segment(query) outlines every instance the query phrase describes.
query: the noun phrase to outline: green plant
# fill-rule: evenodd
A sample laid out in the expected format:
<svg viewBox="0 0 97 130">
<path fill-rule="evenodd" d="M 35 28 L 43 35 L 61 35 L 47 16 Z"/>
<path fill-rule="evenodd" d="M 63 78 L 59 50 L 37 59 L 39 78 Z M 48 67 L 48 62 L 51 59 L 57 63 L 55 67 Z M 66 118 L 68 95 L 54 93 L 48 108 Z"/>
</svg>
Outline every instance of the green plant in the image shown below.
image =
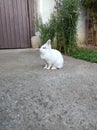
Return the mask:
<svg viewBox="0 0 97 130">
<path fill-rule="evenodd" d="M 82 0 L 82 4 L 87 8 L 97 8 L 97 0 Z"/>
<path fill-rule="evenodd" d="M 88 15 L 92 18 L 96 18 L 97 20 L 97 0 L 82 0 L 82 5 L 85 6 L 85 7 L 87 10 Z"/>
<path fill-rule="evenodd" d="M 82 49 L 78 48 L 70 52 L 70 56 L 74 57 L 75 58 L 84 60 L 97 63 L 97 51 L 96 51 L 89 49 Z"/>
<path fill-rule="evenodd" d="M 51 39 L 52 42 L 55 35 L 55 26 L 54 25 L 56 20 L 55 19 L 54 15 L 52 14 L 50 19 L 47 24 L 46 22 L 45 25 L 42 21 L 42 18 L 40 17 L 36 20 L 36 24 L 37 30 L 40 32 L 41 36 L 40 34 L 41 43 L 43 44 L 49 39 Z"/>
<path fill-rule="evenodd" d="M 57 9 L 57 21 L 58 19 L 57 24 L 58 22 L 57 27 L 57 34 L 58 44 L 58 48 L 63 49 L 63 50 L 65 54 L 69 54 L 72 49 L 76 46 L 76 30 L 78 15 L 78 0 L 62 0 L 60 6 L 59 6 L 55 9 Z M 61 48 L 60 45 L 60 41 L 62 42 L 61 44 Z"/>
</svg>

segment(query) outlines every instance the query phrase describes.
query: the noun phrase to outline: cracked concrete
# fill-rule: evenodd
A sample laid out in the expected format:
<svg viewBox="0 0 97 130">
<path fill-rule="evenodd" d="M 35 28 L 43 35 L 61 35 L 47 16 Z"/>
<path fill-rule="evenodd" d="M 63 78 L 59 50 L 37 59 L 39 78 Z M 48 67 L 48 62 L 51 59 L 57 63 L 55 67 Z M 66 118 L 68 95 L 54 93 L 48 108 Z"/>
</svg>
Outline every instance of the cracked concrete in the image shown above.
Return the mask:
<svg viewBox="0 0 97 130">
<path fill-rule="evenodd" d="M 31 49 L 24 49 L 20 50 L 0 50 L 0 130 L 97 130 L 97 64 L 75 59 L 64 55 L 64 68 L 57 70 L 47 70 L 43 69 L 44 62 L 40 58 L 39 51 Z"/>
</svg>

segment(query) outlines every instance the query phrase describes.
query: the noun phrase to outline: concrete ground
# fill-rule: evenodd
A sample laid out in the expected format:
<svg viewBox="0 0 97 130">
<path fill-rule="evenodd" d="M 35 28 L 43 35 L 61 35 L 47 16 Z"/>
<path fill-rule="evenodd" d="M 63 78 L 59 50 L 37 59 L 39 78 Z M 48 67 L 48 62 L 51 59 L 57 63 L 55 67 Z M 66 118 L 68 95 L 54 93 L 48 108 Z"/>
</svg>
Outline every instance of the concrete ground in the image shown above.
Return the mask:
<svg viewBox="0 0 97 130">
<path fill-rule="evenodd" d="M 24 49 L 20 50 L 0 50 L 0 130 L 97 130 L 97 63 L 91 63 L 80 60 L 75 59 L 64 55 L 64 68 L 59 70 L 47 70 L 43 69 L 44 62 L 40 58 L 39 51 L 31 49 Z"/>
</svg>

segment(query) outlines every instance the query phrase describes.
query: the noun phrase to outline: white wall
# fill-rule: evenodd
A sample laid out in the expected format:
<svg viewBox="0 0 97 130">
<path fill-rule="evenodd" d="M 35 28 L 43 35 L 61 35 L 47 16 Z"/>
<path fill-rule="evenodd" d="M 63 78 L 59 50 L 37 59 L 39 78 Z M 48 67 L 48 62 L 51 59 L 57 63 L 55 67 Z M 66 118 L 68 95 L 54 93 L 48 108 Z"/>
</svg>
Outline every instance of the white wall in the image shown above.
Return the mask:
<svg viewBox="0 0 97 130">
<path fill-rule="evenodd" d="M 55 3 L 54 0 L 38 0 L 39 4 L 38 2 L 38 11 L 40 16 L 42 17 L 43 23 L 46 23 L 50 17 L 50 14 L 53 12 Z"/>
<path fill-rule="evenodd" d="M 80 10 L 80 14 L 78 20 L 77 30 L 78 40 L 78 44 L 82 44 L 85 43 L 85 39 L 86 27 L 85 19 L 86 17 L 84 8 L 81 7 Z"/>
</svg>

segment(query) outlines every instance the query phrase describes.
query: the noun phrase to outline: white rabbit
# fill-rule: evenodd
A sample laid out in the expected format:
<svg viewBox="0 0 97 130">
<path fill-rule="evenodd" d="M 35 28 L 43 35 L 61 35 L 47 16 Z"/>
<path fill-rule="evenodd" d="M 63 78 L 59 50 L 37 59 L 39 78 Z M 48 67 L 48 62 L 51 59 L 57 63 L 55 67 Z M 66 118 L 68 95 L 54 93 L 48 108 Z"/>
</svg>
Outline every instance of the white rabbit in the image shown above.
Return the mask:
<svg viewBox="0 0 97 130">
<path fill-rule="evenodd" d="M 40 54 L 41 60 L 42 58 L 45 62 L 46 63 L 44 68 L 47 69 L 59 69 L 63 67 L 64 61 L 62 55 L 58 50 L 54 49 L 51 48 L 51 40 L 48 40 L 45 44 L 41 46 L 40 50 Z"/>
</svg>

